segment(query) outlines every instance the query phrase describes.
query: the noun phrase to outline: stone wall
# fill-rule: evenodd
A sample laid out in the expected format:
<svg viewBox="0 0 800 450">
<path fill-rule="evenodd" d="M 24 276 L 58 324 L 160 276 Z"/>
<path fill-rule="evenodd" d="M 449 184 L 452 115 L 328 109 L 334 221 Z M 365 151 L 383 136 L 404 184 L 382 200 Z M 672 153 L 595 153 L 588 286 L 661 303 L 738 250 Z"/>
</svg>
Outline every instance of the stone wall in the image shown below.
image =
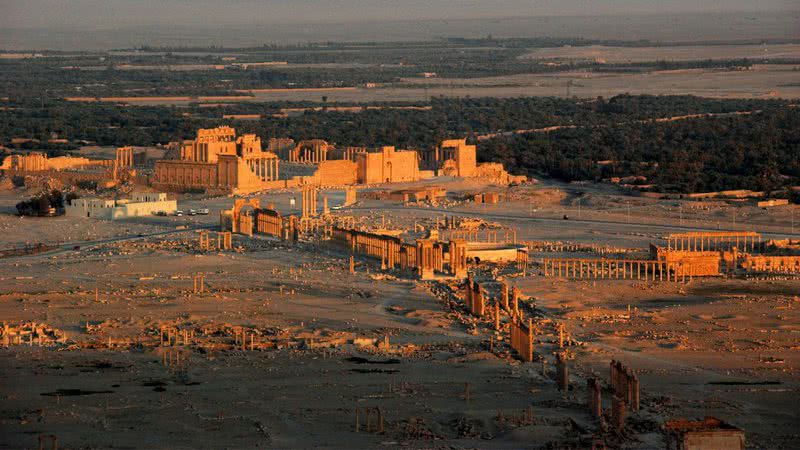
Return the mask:
<svg viewBox="0 0 800 450">
<path fill-rule="evenodd" d="M 419 173 L 418 160 L 416 151 L 410 150 L 397 150 L 393 147 L 383 147 L 380 152 L 370 153 L 360 153 L 356 154 L 357 171 L 357 182 L 363 184 L 369 184 L 389 182 L 396 182 L 415 181 L 419 179 Z"/>
<path fill-rule="evenodd" d="M 332 186 L 351 185 L 357 183 L 357 164 L 349 160 L 328 160 L 320 163 L 317 170 L 314 175 L 317 184 L 321 186 Z"/>
</svg>

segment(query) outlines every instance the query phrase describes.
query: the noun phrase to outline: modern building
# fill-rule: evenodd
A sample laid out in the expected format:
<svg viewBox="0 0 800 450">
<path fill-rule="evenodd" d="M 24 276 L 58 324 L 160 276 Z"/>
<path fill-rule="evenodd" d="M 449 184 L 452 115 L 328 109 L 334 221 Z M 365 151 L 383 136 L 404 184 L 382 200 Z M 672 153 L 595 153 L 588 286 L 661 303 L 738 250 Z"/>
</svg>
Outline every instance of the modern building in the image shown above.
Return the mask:
<svg viewBox="0 0 800 450">
<path fill-rule="evenodd" d="M 152 215 L 160 212 L 171 214 L 177 211 L 177 201 L 168 199 L 166 193 L 134 193 L 131 199 L 112 200 L 91 198 L 85 198 L 73 199 L 70 204 L 65 205 L 65 214 L 69 217 L 82 217 L 112 220 Z"/>
</svg>

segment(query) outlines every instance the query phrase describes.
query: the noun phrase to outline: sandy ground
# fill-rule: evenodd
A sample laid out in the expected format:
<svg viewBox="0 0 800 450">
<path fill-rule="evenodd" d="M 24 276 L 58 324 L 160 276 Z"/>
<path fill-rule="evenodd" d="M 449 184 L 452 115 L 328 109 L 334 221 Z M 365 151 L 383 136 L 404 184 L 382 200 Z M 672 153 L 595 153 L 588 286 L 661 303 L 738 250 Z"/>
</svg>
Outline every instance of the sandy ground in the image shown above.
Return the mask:
<svg viewBox="0 0 800 450">
<path fill-rule="evenodd" d="M 0 448 L 35 448 L 39 434 L 56 434 L 61 448 L 93 447 L 158 448 L 306 448 L 401 447 L 424 448 L 587 448 L 593 435 L 603 435 L 611 448 L 664 448 L 659 426 L 670 418 L 714 415 L 744 429 L 751 448 L 796 448 L 800 442 L 795 426 L 798 392 L 800 280 L 695 280 L 688 284 L 628 281 L 568 281 L 540 277 L 537 263 L 544 254 L 532 254 L 532 270 L 525 276 L 508 276 L 523 292 L 522 310 L 542 324 L 535 341 L 536 362 L 520 364 L 489 320 L 469 318 L 462 303 L 435 294 L 436 285 L 380 274 L 379 263 L 358 258 L 355 275 L 347 273 L 346 256 L 321 245 L 290 246 L 269 240 L 234 236 L 236 251 L 199 253 L 194 231 L 176 227 L 212 225 L 231 199 L 181 199 L 180 208 L 208 206 L 210 216 L 151 218 L 114 222 L 62 218 L 31 220 L 0 214 L 4 242 L 65 242 L 62 250 L 33 256 L 0 259 L 0 317 L 9 325 L 32 320 L 65 332 L 71 347 L 14 345 L 0 349 Z M 641 250 L 673 229 L 672 202 L 621 197 L 611 186 L 576 186 L 547 183 L 512 191 L 516 201 L 487 207 L 450 200 L 436 207 L 402 207 L 399 203 L 368 200 L 334 213 L 355 216 L 363 224 L 409 229 L 415 222 L 428 226 L 445 213 L 477 215 L 501 225 L 517 227 L 519 239 L 602 243 Z M 606 432 L 587 415 L 585 378 L 595 372 L 607 383 L 609 360 L 619 359 L 640 372 L 643 410 L 630 416 L 623 437 Z M 577 343 L 571 349 L 571 391 L 559 393 L 552 378 L 556 340 L 547 319 L 560 319 Z M 384 434 L 367 433 L 362 412 L 359 434 L 355 432 L 356 407 L 381 407 L 385 422 Z M 778 235 L 791 233 L 788 213 L 773 212 L 746 223 Z M 187 345 L 158 346 L 161 326 L 195 331 Z M 438 180 L 454 194 L 497 188 L 470 181 Z M 683 203 L 683 221 L 709 221 L 718 211 Z M 256 196 L 288 213 L 294 192 L 275 192 Z M 236 345 L 236 330 L 244 330 L 255 338 L 253 350 Z M 563 211 L 571 211 L 580 192 L 581 219 L 560 220 Z M 206 292 L 194 293 L 192 276 L 205 273 Z M 0 195 L 0 204 L 7 213 L 15 192 Z M 341 190 L 328 192 L 332 207 L 343 201 Z M 479 274 L 495 270 L 510 274 L 514 269 L 482 265 Z M 626 199 L 644 203 L 641 208 L 620 209 Z M 720 206 L 723 218 L 732 206 Z"/>
</svg>

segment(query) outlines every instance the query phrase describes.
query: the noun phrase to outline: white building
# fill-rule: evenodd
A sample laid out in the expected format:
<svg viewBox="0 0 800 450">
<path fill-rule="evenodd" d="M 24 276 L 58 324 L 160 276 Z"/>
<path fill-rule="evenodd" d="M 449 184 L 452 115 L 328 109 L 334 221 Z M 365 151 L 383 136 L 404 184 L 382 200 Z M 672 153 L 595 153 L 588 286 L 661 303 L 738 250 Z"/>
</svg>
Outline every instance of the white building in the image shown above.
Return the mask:
<svg viewBox="0 0 800 450">
<path fill-rule="evenodd" d="M 65 206 L 65 215 L 73 217 L 85 217 L 111 220 L 143 216 L 149 216 L 161 211 L 169 215 L 177 211 L 177 200 L 167 200 L 167 193 L 134 193 L 131 199 L 114 200 L 96 199 L 73 199 L 70 204 Z"/>
</svg>

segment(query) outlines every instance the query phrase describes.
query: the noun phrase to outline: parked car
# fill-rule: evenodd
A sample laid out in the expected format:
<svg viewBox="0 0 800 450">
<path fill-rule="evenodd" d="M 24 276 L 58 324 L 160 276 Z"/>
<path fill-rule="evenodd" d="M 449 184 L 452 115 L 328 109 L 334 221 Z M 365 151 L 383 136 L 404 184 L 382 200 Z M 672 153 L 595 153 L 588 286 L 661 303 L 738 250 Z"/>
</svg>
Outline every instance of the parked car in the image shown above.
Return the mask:
<svg viewBox="0 0 800 450">
<path fill-rule="evenodd" d="M 209 213 L 209 209 L 207 208 L 202 208 L 198 210 L 197 213 L 201 215 L 208 215 Z"/>
</svg>

